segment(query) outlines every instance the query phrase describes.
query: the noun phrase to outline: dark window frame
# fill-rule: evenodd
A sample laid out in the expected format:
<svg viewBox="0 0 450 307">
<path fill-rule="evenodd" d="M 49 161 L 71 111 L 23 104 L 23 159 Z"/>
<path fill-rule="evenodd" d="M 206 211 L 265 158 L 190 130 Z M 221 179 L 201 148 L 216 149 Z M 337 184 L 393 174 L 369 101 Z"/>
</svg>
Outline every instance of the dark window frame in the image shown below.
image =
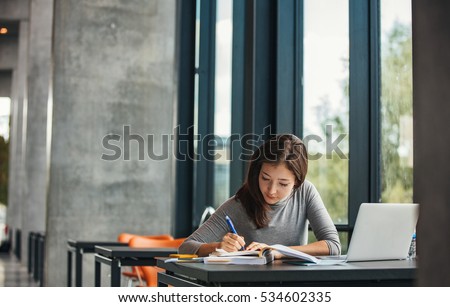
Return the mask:
<svg viewBox="0 0 450 307">
<path fill-rule="evenodd" d="M 232 118 L 232 135 L 252 134 L 266 136 L 271 133 L 287 132 L 303 136 L 303 87 L 298 85 L 302 83 L 303 73 L 303 0 L 246 0 L 233 2 Z M 380 0 L 349 0 L 350 65 L 349 94 L 350 107 L 349 182 L 348 225 L 337 225 L 338 231 L 352 232 L 360 204 L 364 202 L 378 202 L 380 198 L 380 93 L 379 32 Z M 175 234 L 188 235 L 196 228 L 203 209 L 212 204 L 213 192 L 214 164 L 210 161 L 177 161 L 176 219 Z M 200 16 L 201 54 L 199 67 L 195 72 L 199 73 L 199 96 L 198 109 L 199 115 L 198 132 L 201 137 L 214 131 L 214 95 L 215 1 L 201 1 Z M 179 24 L 184 26 L 179 32 L 179 64 L 178 119 L 180 128 L 192 127 L 194 108 L 193 96 L 194 72 L 192 66 L 195 56 L 192 52 L 195 38 L 195 0 L 178 0 Z M 243 146 L 232 146 L 232 160 L 230 166 L 230 194 L 234 194 L 244 180 L 247 162 L 239 158 Z M 190 141 L 187 150 L 193 151 L 193 136 L 189 135 Z M 193 13 L 194 18 L 184 16 Z M 189 53 L 183 53 L 187 48 Z"/>
</svg>

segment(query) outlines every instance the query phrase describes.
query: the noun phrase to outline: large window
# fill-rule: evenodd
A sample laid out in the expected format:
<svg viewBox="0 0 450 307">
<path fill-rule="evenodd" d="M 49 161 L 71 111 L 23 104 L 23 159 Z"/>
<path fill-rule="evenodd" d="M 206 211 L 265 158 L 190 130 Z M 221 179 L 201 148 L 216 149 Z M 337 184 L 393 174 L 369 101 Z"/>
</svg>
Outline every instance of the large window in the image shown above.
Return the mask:
<svg viewBox="0 0 450 307">
<path fill-rule="evenodd" d="M 214 100 L 215 105 L 214 118 L 214 129 L 217 157 L 214 162 L 214 207 L 218 207 L 222 203 L 229 197 L 230 185 L 230 161 L 229 144 L 228 140 L 231 134 L 231 118 L 232 114 L 231 105 L 231 79 L 232 57 L 232 12 L 233 0 L 217 0 L 216 31 L 215 91 Z"/>
<path fill-rule="evenodd" d="M 194 158 L 193 163 L 193 226 L 197 227 L 203 212 L 207 207 L 217 207 L 229 197 L 230 181 L 229 138 L 231 134 L 231 78 L 232 56 L 232 36 L 233 24 L 232 20 L 233 0 L 220 0 L 208 1 L 196 0 L 195 37 L 195 56 L 193 112 L 193 121 L 192 125 Z"/>
<path fill-rule="evenodd" d="M 348 0 L 304 0 L 304 48 L 303 107 L 304 139 L 307 144 L 309 153 L 309 168 L 307 177 L 318 189 L 333 220 L 337 224 L 348 224 L 348 179 L 349 99 L 348 95 L 349 75 L 349 11 Z"/>
<path fill-rule="evenodd" d="M 411 0 L 398 0 L 394 1 L 382 0 L 380 8 L 381 12 L 381 140 L 381 201 L 386 202 L 412 202 L 413 170 L 413 140 L 412 101 L 412 40 L 411 17 Z"/>
<path fill-rule="evenodd" d="M 253 134 L 261 135 L 263 128 L 270 127 L 270 133 L 296 133 L 304 139 L 309 151 L 309 171 L 307 177 L 318 189 L 330 214 L 340 233 L 344 249 L 355 222 L 359 206 L 363 202 L 410 202 L 412 198 L 412 139 L 411 0 L 357 0 L 241 1 L 221 0 L 208 1 L 196 0 L 196 29 L 191 44 L 195 44 L 195 69 L 191 73 L 194 92 L 192 102 L 192 120 L 186 116 L 186 125 L 192 122 L 194 138 L 191 145 L 201 158 L 192 162 L 192 169 L 189 161 L 178 166 L 190 171 L 179 184 L 178 211 L 186 209 L 185 198 L 192 199 L 192 226 L 196 227 L 201 214 L 207 206 L 217 207 L 242 184 L 245 174 L 245 167 L 234 153 L 230 162 L 230 136 Z M 193 179 L 192 198 L 188 188 L 183 189 L 189 176 Z M 206 150 L 213 150 L 214 157 L 205 155 Z M 203 139 L 212 134 L 213 139 Z M 184 99 L 180 109 L 186 106 Z"/>
</svg>

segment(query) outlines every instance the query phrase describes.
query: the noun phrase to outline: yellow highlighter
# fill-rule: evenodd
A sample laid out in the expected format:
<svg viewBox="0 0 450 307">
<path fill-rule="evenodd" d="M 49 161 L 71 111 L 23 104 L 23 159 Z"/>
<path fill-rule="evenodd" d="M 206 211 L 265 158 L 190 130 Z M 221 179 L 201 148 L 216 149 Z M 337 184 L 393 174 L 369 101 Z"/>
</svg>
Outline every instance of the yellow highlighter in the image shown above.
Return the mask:
<svg viewBox="0 0 450 307">
<path fill-rule="evenodd" d="M 199 256 L 195 254 L 170 254 L 169 256 L 170 258 L 187 259 L 197 258 Z"/>
<path fill-rule="evenodd" d="M 178 263 L 197 262 L 203 262 L 203 257 L 198 257 L 198 255 L 194 254 L 170 254 L 168 259 L 164 260 L 165 263 L 171 263 L 169 262 Z"/>
</svg>

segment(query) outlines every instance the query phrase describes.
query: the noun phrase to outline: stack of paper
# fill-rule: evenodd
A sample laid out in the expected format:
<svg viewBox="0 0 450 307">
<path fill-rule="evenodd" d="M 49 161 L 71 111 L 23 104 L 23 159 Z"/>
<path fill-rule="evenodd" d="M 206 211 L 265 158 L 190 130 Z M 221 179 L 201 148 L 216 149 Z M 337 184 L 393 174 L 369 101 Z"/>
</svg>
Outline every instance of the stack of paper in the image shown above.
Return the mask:
<svg viewBox="0 0 450 307">
<path fill-rule="evenodd" d="M 247 251 L 233 252 L 229 253 L 221 250 L 219 250 L 204 258 L 204 263 L 209 264 L 247 264 L 260 265 L 269 263 L 274 260 L 273 254 L 268 250 L 264 252 L 254 251 Z"/>
</svg>

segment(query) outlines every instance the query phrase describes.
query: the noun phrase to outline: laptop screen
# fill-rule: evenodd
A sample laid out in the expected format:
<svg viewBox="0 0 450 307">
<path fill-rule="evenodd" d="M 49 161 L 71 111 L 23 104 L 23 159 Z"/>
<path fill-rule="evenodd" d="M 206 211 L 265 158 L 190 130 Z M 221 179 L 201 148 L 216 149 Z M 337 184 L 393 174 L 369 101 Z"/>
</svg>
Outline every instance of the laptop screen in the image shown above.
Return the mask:
<svg viewBox="0 0 450 307">
<path fill-rule="evenodd" d="M 347 261 L 362 261 L 379 260 L 402 259 L 407 258 L 409 248 L 414 231 L 417 223 L 419 211 L 419 205 L 411 203 L 363 203 L 360 207 L 348 251 L 347 256 Z"/>
</svg>

